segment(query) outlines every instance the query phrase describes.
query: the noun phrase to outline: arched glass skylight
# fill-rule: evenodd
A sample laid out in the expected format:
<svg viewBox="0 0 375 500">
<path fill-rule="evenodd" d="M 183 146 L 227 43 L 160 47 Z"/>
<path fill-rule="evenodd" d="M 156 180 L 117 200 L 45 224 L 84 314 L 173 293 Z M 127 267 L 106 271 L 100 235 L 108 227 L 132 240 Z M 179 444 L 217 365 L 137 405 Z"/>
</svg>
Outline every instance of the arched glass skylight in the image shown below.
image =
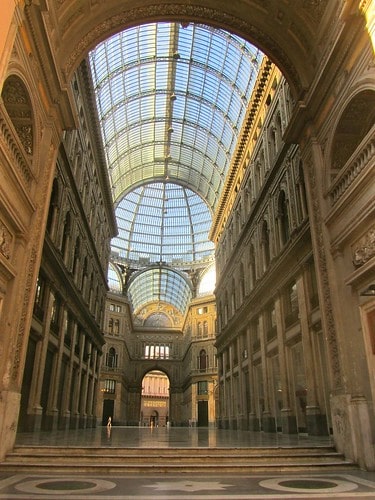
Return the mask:
<svg viewBox="0 0 375 500">
<path fill-rule="evenodd" d="M 195 263 L 208 258 L 213 254 L 214 244 L 207 239 L 211 223 L 211 214 L 206 204 L 199 196 L 189 189 L 175 184 L 167 183 L 153 183 L 135 189 L 124 196 L 117 206 L 116 213 L 119 235 L 112 240 L 112 249 L 120 257 L 130 262 L 136 262 L 143 266 L 148 264 L 164 262 L 170 264 Z"/>
<path fill-rule="evenodd" d="M 244 40 L 223 30 L 192 23 L 153 23 L 130 28 L 111 37 L 97 46 L 89 55 L 99 118 L 119 230 L 119 234 L 112 242 L 113 256 L 119 258 L 122 264 L 137 269 L 156 263 L 181 268 L 201 268 L 212 263 L 214 248 L 208 237 L 212 216 L 220 198 L 263 55 L 259 50 Z M 166 271 L 151 269 L 129 285 L 129 293 L 135 309 L 148 301 L 157 300 L 171 301 L 183 314 L 191 291 L 186 281 L 177 273 L 172 288 L 169 281 L 173 275 L 170 269 Z M 154 287 L 159 278 L 160 286 Z M 161 286 L 169 286 L 165 292 Z"/>
<path fill-rule="evenodd" d="M 218 201 L 257 74 L 262 55 L 255 47 L 243 40 L 222 30 L 202 25 L 170 23 L 154 23 L 131 28 L 115 35 L 97 46 L 90 54 L 90 60 L 100 121 L 115 203 L 128 191 L 146 180 L 165 179 L 185 184 L 204 198 L 213 210 Z"/>
<path fill-rule="evenodd" d="M 140 307 L 150 303 L 161 302 L 173 304 L 184 316 L 188 304 L 192 298 L 192 293 L 188 283 L 182 274 L 168 268 L 162 267 L 153 267 L 136 275 L 130 282 L 128 289 L 128 295 L 134 311 L 138 311 Z"/>
</svg>

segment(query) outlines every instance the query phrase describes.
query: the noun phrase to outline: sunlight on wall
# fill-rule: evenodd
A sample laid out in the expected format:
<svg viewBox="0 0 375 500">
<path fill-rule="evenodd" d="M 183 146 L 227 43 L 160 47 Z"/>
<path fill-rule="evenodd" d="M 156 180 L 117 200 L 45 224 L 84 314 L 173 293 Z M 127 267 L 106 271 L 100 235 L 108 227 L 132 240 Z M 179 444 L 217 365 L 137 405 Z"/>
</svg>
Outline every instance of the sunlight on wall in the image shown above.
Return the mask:
<svg viewBox="0 0 375 500">
<path fill-rule="evenodd" d="M 366 25 L 369 36 L 372 43 L 374 54 L 375 52 L 375 0 L 372 0 L 369 5 L 367 9 L 367 12 L 363 12 L 366 19 Z"/>
</svg>

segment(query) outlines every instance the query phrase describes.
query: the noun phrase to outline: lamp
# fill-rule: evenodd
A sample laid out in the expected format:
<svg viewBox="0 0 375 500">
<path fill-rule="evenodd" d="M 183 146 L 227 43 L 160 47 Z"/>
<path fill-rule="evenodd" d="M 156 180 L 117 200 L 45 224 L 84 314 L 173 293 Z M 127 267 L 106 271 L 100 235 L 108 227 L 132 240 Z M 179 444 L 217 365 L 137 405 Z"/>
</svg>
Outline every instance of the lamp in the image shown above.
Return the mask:
<svg viewBox="0 0 375 500">
<path fill-rule="evenodd" d="M 375 284 L 372 284 L 368 286 L 364 291 L 359 294 L 362 296 L 375 296 Z"/>
</svg>

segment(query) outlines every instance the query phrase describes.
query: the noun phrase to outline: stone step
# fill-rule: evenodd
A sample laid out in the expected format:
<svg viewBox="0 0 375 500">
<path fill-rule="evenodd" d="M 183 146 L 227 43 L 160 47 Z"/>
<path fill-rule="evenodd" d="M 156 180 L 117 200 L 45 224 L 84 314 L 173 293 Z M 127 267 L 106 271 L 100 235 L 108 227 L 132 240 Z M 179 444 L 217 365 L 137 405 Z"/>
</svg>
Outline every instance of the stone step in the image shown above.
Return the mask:
<svg viewBox="0 0 375 500">
<path fill-rule="evenodd" d="M 102 457 L 107 456 L 127 456 L 136 457 L 140 455 L 155 456 L 161 455 L 164 456 L 174 455 L 183 456 L 201 456 L 203 453 L 211 456 L 237 456 L 283 456 L 287 455 L 300 456 L 315 455 L 322 456 L 330 454 L 337 454 L 335 448 L 331 446 L 297 447 L 215 447 L 142 447 L 108 447 L 42 446 L 23 446 L 15 446 L 11 455 L 40 455 L 44 456 L 48 455 L 65 454 L 72 456 L 88 455 L 92 456 L 99 455 Z"/>
<path fill-rule="evenodd" d="M 0 471 L 35 472 L 93 473 L 97 474 L 110 473 L 133 473 L 200 472 L 205 473 L 234 472 L 289 471 L 335 470 L 356 467 L 353 463 L 347 460 L 331 447 L 293 448 L 152 448 L 119 448 L 47 447 L 28 446 L 15 448 L 0 465 Z"/>
</svg>

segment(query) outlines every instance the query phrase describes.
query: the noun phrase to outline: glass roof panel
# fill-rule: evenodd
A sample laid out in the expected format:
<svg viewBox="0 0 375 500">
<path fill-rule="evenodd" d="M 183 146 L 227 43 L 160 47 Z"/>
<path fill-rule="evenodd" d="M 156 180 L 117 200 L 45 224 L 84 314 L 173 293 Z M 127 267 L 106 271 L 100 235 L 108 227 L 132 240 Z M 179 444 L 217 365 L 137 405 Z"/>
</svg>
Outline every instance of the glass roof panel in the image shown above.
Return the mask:
<svg viewBox="0 0 375 500">
<path fill-rule="evenodd" d="M 217 204 L 250 94 L 255 82 L 257 71 L 262 55 L 255 47 L 241 39 L 224 31 L 207 26 L 190 24 L 184 27 L 175 23 L 156 23 L 134 27 L 117 34 L 100 44 L 89 55 L 91 65 L 99 115 L 113 190 L 114 202 L 118 202 L 126 191 L 139 181 L 152 180 L 155 174 L 152 168 L 147 168 L 144 162 L 160 164 L 168 158 L 189 167 L 193 165 L 210 180 L 212 170 L 217 169 L 220 173 L 220 185 L 211 191 L 216 194 L 207 200 L 213 211 Z M 202 154 L 196 139 L 202 134 L 210 137 L 224 152 L 216 157 L 212 154 Z M 191 188 L 205 197 L 207 193 L 195 179 L 188 178 Z M 176 182 L 187 181 L 179 177 L 181 170 L 176 168 L 174 172 Z M 159 168 L 157 175 L 169 174 Z M 186 145 L 192 147 L 187 155 Z"/>
<path fill-rule="evenodd" d="M 187 267 L 212 265 L 214 246 L 208 239 L 212 217 L 219 199 L 263 55 L 259 50 L 240 38 L 222 30 L 202 25 L 171 23 L 152 23 L 131 28 L 115 35 L 98 45 L 89 55 L 101 129 L 118 225 L 119 233 L 112 241 L 112 255 L 139 267 L 150 265 Z M 188 295 L 185 279 L 170 270 L 164 275 L 162 268 L 141 274 L 129 286 L 134 309 L 149 301 L 164 300 L 184 309 Z M 109 281 L 114 280 L 113 270 L 109 270 Z M 168 286 L 168 293 L 162 288 Z"/>
<path fill-rule="evenodd" d="M 128 293 L 133 309 L 135 312 L 148 303 L 163 302 L 172 304 L 183 314 L 185 314 L 186 308 L 192 297 L 192 292 L 186 279 L 179 273 L 171 269 L 162 267 L 148 269 L 140 273 L 134 277 L 129 284 Z"/>
<path fill-rule="evenodd" d="M 118 236 L 112 240 L 112 249 L 118 257 L 127 261 L 142 263 L 146 261 L 152 263 L 171 263 L 198 262 L 211 256 L 213 252 L 213 243 L 208 240 L 208 234 L 211 223 L 211 213 L 205 202 L 199 196 L 189 189 L 179 185 L 164 182 L 150 184 L 138 187 L 123 197 L 116 209 L 116 214 L 118 225 Z"/>
</svg>

